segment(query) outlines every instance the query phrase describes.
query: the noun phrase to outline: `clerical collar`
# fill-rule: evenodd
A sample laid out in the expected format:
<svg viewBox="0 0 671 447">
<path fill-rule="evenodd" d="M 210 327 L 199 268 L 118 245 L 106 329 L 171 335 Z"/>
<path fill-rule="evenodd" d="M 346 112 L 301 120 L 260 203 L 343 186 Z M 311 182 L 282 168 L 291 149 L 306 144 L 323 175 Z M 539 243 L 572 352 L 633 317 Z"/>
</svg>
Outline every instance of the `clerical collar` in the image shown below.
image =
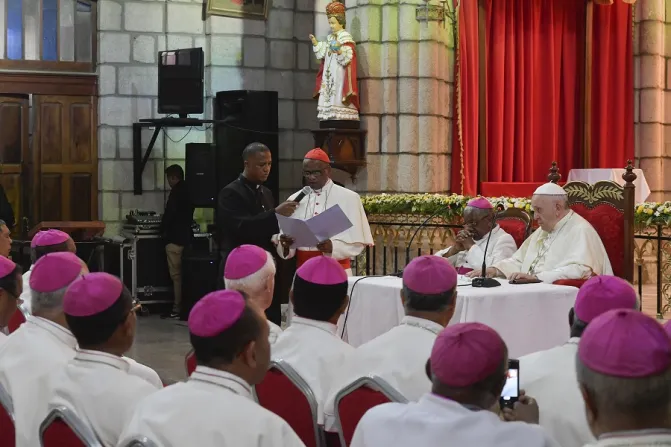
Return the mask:
<svg viewBox="0 0 671 447">
<path fill-rule="evenodd" d="M 632 439 L 630 438 L 653 437 L 658 436 L 666 438 L 671 437 L 671 429 L 645 429 L 641 430 L 620 431 L 601 434 L 598 438 L 599 441 L 606 441 L 603 445 L 616 446 L 625 445 L 629 446 L 629 443 L 624 443 L 620 444 L 617 440 L 623 438 Z M 668 439 L 665 443 L 660 445 L 667 445 Z"/>
<path fill-rule="evenodd" d="M 261 185 L 253 182 L 248 179 L 242 174 L 240 174 L 239 179 L 246 185 L 253 189 L 258 189 Z"/>
<path fill-rule="evenodd" d="M 58 324 L 44 318 L 36 316 L 27 316 L 27 324 L 33 325 L 49 334 L 68 347 L 74 350 L 77 345 L 76 339 L 70 331 L 64 327 Z"/>
<path fill-rule="evenodd" d="M 229 391 L 247 398 L 253 399 L 251 386 L 242 378 L 231 373 L 212 368 L 199 365 L 189 378 L 188 382 L 196 382 L 205 383 L 223 388 Z"/>
<path fill-rule="evenodd" d="M 78 349 L 74 359 L 77 361 L 89 363 L 95 363 L 109 366 L 125 372 L 129 372 L 130 364 L 121 357 L 100 351 Z"/>
<path fill-rule="evenodd" d="M 568 222 L 573 216 L 574 212 L 571 209 L 567 214 L 566 216 L 565 216 L 556 223 L 552 230 L 553 231 L 548 232 L 548 234 L 552 234 L 561 231 L 561 230 Z"/>
<path fill-rule="evenodd" d="M 437 335 L 445 328 L 439 324 L 429 320 L 421 318 L 410 316 L 405 316 L 401 321 L 400 325 L 404 325 L 418 328 L 432 333 Z"/>
<path fill-rule="evenodd" d="M 321 321 L 310 319 L 305 318 L 294 315 L 291 320 L 292 325 L 311 327 L 316 329 L 321 330 L 335 336 L 337 335 L 337 326 L 331 323 L 325 321 Z"/>
<path fill-rule="evenodd" d="M 325 191 L 325 190 L 329 190 L 332 187 L 333 183 L 331 179 L 328 179 L 327 181 L 322 188 L 318 189 L 313 189 L 313 192 L 317 194 L 319 194 Z"/>
</svg>

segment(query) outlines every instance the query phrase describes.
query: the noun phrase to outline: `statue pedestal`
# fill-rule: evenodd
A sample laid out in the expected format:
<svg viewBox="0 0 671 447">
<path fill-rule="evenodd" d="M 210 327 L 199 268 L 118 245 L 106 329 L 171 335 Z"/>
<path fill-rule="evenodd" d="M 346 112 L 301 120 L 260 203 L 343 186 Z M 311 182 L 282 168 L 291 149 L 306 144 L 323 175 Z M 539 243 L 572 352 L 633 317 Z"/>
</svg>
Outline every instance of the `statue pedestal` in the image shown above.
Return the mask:
<svg viewBox="0 0 671 447">
<path fill-rule="evenodd" d="M 367 131 L 359 128 L 346 128 L 343 126 L 339 128 L 335 127 L 323 128 L 312 130 L 315 143 L 315 147 L 319 147 L 327 153 L 333 162 L 331 167 L 347 172 L 354 182 L 358 172 L 361 168 L 366 166 L 366 160 L 365 139 Z M 335 121 L 330 121 L 329 124 L 335 124 Z"/>
</svg>

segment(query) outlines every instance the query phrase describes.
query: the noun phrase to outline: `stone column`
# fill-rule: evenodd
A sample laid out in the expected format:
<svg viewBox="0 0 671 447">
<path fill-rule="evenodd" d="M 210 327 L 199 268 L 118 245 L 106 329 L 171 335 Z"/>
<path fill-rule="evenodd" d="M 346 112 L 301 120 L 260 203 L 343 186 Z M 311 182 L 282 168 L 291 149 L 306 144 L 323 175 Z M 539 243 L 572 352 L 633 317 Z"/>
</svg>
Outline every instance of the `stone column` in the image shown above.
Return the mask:
<svg viewBox="0 0 671 447">
<path fill-rule="evenodd" d="M 360 83 L 362 128 L 367 129 L 367 167 L 353 185 L 346 175 L 337 178 L 360 192 L 446 192 L 449 188 L 453 98 L 454 43 L 450 24 L 418 22 L 415 17 L 417 7 L 425 4 L 424 0 L 408 0 L 401 2 L 390 0 L 347 0 L 347 27 L 357 43 L 358 73 Z"/>
</svg>

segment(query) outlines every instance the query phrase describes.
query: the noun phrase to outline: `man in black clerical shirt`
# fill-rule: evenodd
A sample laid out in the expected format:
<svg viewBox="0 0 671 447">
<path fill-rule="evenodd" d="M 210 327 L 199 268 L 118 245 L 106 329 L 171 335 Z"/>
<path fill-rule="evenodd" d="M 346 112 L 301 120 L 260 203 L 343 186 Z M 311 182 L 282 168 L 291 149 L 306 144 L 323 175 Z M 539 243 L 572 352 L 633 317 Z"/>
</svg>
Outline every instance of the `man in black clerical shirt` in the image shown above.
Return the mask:
<svg viewBox="0 0 671 447">
<path fill-rule="evenodd" d="M 168 183 L 171 189 L 161 223 L 161 230 L 166 243 L 166 252 L 169 272 L 173 283 L 174 293 L 174 303 L 170 318 L 180 318 L 182 298 L 182 283 L 181 270 L 184 247 L 190 245 L 193 234 L 192 227 L 194 208 L 189 198 L 187 186 L 184 180 L 184 171 L 180 165 L 171 165 L 165 171 Z"/>
<path fill-rule="evenodd" d="M 276 256 L 276 249 L 272 241 L 272 236 L 278 234 L 279 230 L 276 213 L 289 217 L 297 207 L 298 202 L 285 202 L 276 207 L 271 191 L 263 185 L 270 173 L 272 162 L 270 150 L 262 143 L 251 143 L 243 150 L 244 171 L 238 178 L 223 188 L 219 194 L 216 218 L 221 256 L 219 279 L 219 288 L 224 289 L 223 272 L 228 254 L 235 248 L 244 244 L 258 245 Z M 279 325 L 281 321 L 281 304 L 279 299 L 273 299 L 271 306 L 265 311 L 268 319 Z M 278 284 L 282 281 L 275 280 L 275 297 L 277 297 Z"/>
</svg>

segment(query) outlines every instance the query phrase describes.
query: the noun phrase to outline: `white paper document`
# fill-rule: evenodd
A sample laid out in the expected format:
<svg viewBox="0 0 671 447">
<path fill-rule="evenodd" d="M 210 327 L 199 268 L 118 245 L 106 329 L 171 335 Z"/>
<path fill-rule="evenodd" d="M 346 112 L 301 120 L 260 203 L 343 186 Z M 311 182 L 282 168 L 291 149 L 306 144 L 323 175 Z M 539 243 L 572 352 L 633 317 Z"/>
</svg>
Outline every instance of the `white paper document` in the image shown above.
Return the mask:
<svg viewBox="0 0 671 447">
<path fill-rule="evenodd" d="M 353 226 L 351 222 L 344 213 L 339 205 L 335 205 L 322 213 L 307 220 L 302 220 L 284 216 L 277 214 L 278 223 L 282 233 L 294 238 L 295 241 L 290 248 L 305 247 L 314 247 L 320 243 L 333 237 L 347 230 Z"/>
</svg>

